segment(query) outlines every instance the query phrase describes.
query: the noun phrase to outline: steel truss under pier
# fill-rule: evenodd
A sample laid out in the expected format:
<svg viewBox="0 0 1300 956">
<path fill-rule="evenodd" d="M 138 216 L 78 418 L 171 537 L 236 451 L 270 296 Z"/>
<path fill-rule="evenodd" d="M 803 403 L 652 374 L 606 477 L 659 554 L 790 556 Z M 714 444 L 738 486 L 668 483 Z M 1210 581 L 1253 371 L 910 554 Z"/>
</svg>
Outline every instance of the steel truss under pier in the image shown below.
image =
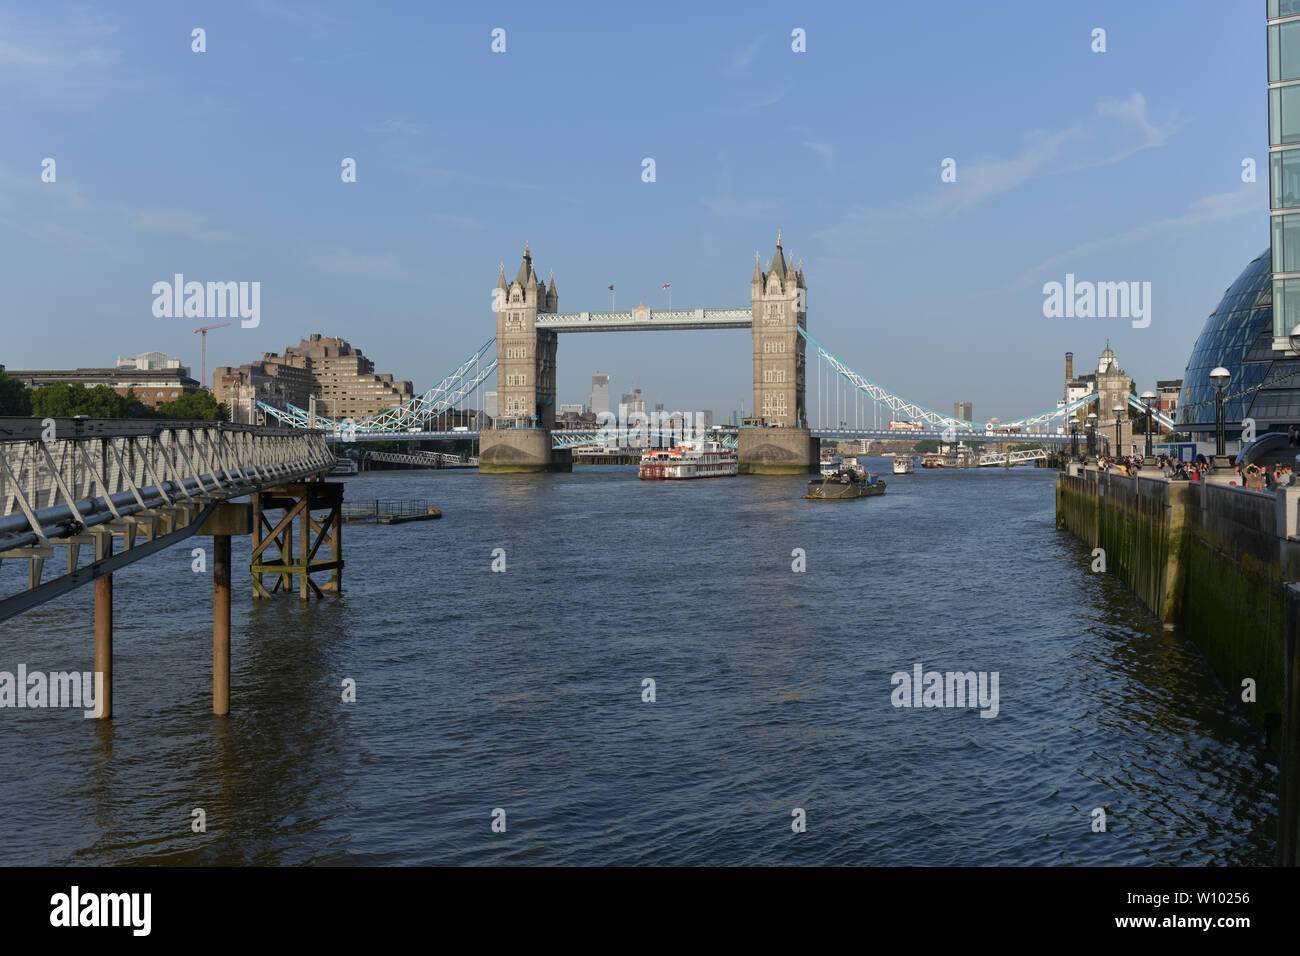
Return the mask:
<svg viewBox="0 0 1300 956">
<path fill-rule="evenodd" d="M 253 515 L 251 571 L 255 599 L 269 599 L 283 587 L 286 593 L 292 590 L 294 575 L 299 577 L 299 598 L 306 600 L 312 592 L 319 598 L 324 598 L 324 592 L 341 593 L 343 561 L 342 540 L 342 522 L 343 484 L 314 482 L 294 483 L 255 493 L 252 498 Z M 331 571 L 331 579 L 319 587 L 311 578 L 312 573 Z M 330 558 L 318 560 L 317 555 L 324 543 L 330 546 Z M 267 511 L 282 511 L 280 519 L 274 525 L 267 516 Z M 263 579 L 266 574 L 275 574 L 275 581 L 269 591 Z M 327 510 L 327 514 L 319 520 L 311 515 L 314 510 Z M 279 557 L 269 559 L 264 555 L 273 546 Z M 295 521 L 299 546 L 297 559 L 294 551 Z"/>
</svg>

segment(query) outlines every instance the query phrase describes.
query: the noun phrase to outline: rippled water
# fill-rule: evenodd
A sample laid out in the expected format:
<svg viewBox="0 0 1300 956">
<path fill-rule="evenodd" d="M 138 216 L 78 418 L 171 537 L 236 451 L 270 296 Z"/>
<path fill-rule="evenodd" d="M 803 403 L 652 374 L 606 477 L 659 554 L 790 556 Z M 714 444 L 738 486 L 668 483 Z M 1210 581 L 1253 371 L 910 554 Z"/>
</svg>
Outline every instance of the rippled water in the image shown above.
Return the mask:
<svg viewBox="0 0 1300 956">
<path fill-rule="evenodd" d="M 885 497 L 837 504 L 800 500 L 805 478 L 746 478 L 650 485 L 628 468 L 593 468 L 556 476 L 481 476 L 467 472 L 373 474 L 348 481 L 347 498 L 424 496 L 443 509 L 443 521 L 388 527 L 347 524 L 343 598 L 303 604 L 289 596 L 255 607 L 247 593 L 247 541 L 236 543 L 231 718 L 211 718 L 210 578 L 190 572 L 190 544 L 152 557 L 116 575 L 115 717 L 109 727 L 69 711 L 0 710 L 0 863 L 400 863 L 1271 864 L 1274 854 L 1276 769 L 1261 740 L 1189 642 L 1163 631 L 1114 576 L 1090 574 L 1087 549 L 1054 525 L 1052 471 L 1019 469 L 890 476 Z M 87 588 L 0 625 L 0 671 L 89 669 L 92 643 L 91 591 Z M 927 669 L 1000 672 L 1000 716 L 983 720 L 974 709 L 894 709 L 890 676 L 919 662 Z M 1092 808 L 1108 811 L 1108 833 L 1090 833 Z M 358 702 L 341 703 L 342 679 L 357 680 Z M 807 833 L 791 833 L 793 807 L 807 811 Z M 506 549 L 507 573 L 490 572 L 493 548 Z M 507 833 L 491 832 L 493 808 L 506 809 Z M 206 811 L 207 833 L 191 832 L 191 810 Z M 792 549 L 806 550 L 807 572 L 792 573 Z M 657 703 L 641 702 L 645 677 L 656 681 Z M 0 573 L 11 588 L 19 565 L 6 561 Z"/>
</svg>

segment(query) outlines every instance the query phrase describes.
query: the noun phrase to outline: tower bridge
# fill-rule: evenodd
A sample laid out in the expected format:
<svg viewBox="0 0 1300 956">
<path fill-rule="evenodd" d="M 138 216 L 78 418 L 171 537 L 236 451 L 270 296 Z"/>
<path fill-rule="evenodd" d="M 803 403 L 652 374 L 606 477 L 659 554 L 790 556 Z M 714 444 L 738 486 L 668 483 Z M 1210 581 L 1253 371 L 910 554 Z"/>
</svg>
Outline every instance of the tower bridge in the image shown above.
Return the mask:
<svg viewBox="0 0 1300 956">
<path fill-rule="evenodd" d="M 626 312 L 558 312 L 558 289 L 552 271 L 548 282 L 539 279 L 527 243 L 514 280 L 507 282 L 503 263 L 492 303 L 496 316 L 498 417 L 493 428 L 480 432 L 480 471 L 490 473 L 572 469 L 572 453 L 565 447 L 556 447 L 552 439 L 556 413 L 555 389 L 558 334 L 569 332 L 673 330 L 734 328 L 750 330 L 753 371 L 753 408 L 765 427 L 741 431 L 738 440 L 740 470 L 752 473 L 798 473 L 816 470 L 819 459 L 818 443 L 809 430 L 807 422 L 805 340 L 799 333 L 806 328 L 806 285 L 802 269 L 786 257 L 779 233 L 775 250 L 765 271 L 757 251 L 751 281 L 751 300 L 749 308 L 652 310 L 643 305 Z"/>
</svg>

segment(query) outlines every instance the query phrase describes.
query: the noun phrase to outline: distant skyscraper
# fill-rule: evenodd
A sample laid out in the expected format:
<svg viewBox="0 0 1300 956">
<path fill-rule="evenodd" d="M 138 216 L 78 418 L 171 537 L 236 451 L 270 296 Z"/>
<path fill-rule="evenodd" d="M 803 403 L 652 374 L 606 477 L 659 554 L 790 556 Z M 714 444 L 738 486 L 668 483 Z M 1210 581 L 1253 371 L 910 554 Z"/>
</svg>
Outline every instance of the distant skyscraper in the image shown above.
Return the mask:
<svg viewBox="0 0 1300 956">
<path fill-rule="evenodd" d="M 592 375 L 592 386 L 590 400 L 590 411 L 598 415 L 610 411 L 610 378 L 608 374 L 599 373 Z"/>
<path fill-rule="evenodd" d="M 631 393 L 623 395 L 619 407 L 619 417 L 625 419 L 634 414 L 644 416 L 648 410 L 640 388 L 634 388 Z"/>
<path fill-rule="evenodd" d="M 495 391 L 487 391 L 485 394 L 485 406 L 484 411 L 488 417 L 494 419 L 497 417 L 498 405 L 498 393 Z"/>
<path fill-rule="evenodd" d="M 973 405 L 969 402 L 955 402 L 953 417 L 960 420 L 969 421 L 973 421 Z"/>
</svg>

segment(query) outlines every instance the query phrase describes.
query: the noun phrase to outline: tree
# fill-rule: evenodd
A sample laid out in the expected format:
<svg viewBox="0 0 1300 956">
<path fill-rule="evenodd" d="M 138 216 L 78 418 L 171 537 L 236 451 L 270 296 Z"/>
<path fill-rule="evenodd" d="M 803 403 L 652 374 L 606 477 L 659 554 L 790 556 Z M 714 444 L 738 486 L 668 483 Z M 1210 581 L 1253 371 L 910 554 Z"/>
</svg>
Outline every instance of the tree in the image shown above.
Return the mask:
<svg viewBox="0 0 1300 956">
<path fill-rule="evenodd" d="M 64 382 L 57 382 L 34 390 L 31 395 L 32 415 L 42 418 L 62 418 L 71 417 L 77 414 L 77 405 L 84 395 L 85 387 L 79 384 L 74 385 Z"/>
<path fill-rule="evenodd" d="M 31 415 L 31 397 L 29 391 L 23 383 L 7 375 L 4 370 L 0 367 L 0 415 L 19 416 Z"/>
<path fill-rule="evenodd" d="M 228 406 L 217 403 L 211 392 L 201 391 L 183 394 L 176 400 L 162 404 L 157 411 L 163 417 L 169 419 L 215 421 L 229 421 L 230 415 Z"/>
<path fill-rule="evenodd" d="M 155 410 L 138 399 L 133 388 L 129 388 L 124 399 L 125 403 L 123 414 L 124 418 L 139 419 L 146 419 L 159 417 Z"/>
<path fill-rule="evenodd" d="M 940 446 L 939 441 L 932 439 L 927 439 L 915 443 L 913 447 L 914 452 L 921 454 L 926 454 L 937 453 Z"/>
</svg>

